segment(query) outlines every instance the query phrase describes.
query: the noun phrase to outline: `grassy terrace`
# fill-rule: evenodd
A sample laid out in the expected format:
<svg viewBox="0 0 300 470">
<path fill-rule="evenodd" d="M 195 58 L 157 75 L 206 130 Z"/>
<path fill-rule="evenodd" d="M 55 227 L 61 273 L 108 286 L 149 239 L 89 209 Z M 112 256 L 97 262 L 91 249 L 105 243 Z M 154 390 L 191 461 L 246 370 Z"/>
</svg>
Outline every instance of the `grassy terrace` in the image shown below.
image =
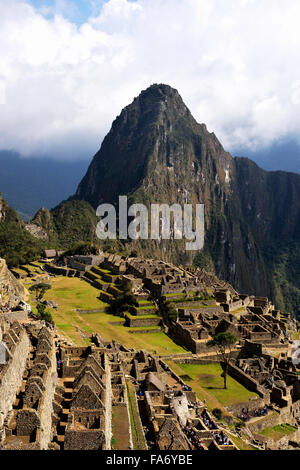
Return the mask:
<svg viewBox="0 0 300 470">
<path fill-rule="evenodd" d="M 300 340 L 300 331 L 296 331 L 298 332 L 295 332 L 293 336 L 293 340 Z"/>
<path fill-rule="evenodd" d="M 221 377 L 222 369 L 219 364 L 206 364 L 202 365 L 186 364 L 179 364 L 172 361 L 166 361 L 169 365 L 196 393 L 200 400 L 205 400 L 209 409 L 220 408 L 228 415 L 224 407 L 247 401 L 257 395 L 247 389 L 229 375 L 227 378 L 227 390 L 224 390 L 223 385 L 223 378 Z"/>
<path fill-rule="evenodd" d="M 138 318 L 145 319 L 157 319 L 158 317 L 158 315 L 156 314 L 151 314 L 138 316 L 130 314 L 131 313 L 127 312 L 125 314 L 128 318 L 133 319 L 140 319 Z"/>
<path fill-rule="evenodd" d="M 98 274 L 110 274 L 108 275 L 112 274 L 110 270 L 102 268 L 101 268 L 98 266 L 94 266 L 94 270 L 98 272 L 100 273 Z"/>
<path fill-rule="evenodd" d="M 227 435 L 229 436 L 231 441 L 236 445 L 239 450 L 257 450 L 256 448 L 248 444 L 240 438 L 230 433 Z"/>
<path fill-rule="evenodd" d="M 111 444 L 112 445 L 112 449 L 117 450 L 130 450 L 129 435 L 129 429 L 128 414 L 126 406 L 120 406 L 112 405 L 112 432 L 113 436 Z"/>
<path fill-rule="evenodd" d="M 142 429 L 141 423 L 139 417 L 139 413 L 136 398 L 135 389 L 132 383 L 128 382 L 127 385 L 127 392 L 129 409 L 131 429 L 132 433 L 133 449 L 136 450 L 146 450 L 147 448 Z"/>
<path fill-rule="evenodd" d="M 110 341 L 114 339 L 129 348 L 146 349 L 151 353 L 163 355 L 177 353 L 182 353 L 186 352 L 183 348 L 174 343 L 163 331 L 153 333 L 133 334 L 129 332 L 136 328 L 126 328 L 122 324 L 118 325 L 115 323 L 122 322 L 122 318 L 104 312 L 100 313 L 78 314 L 75 309 L 83 310 L 98 309 L 105 308 L 107 304 L 98 299 L 99 290 L 94 287 L 84 280 L 77 278 L 69 278 L 62 276 L 58 276 L 51 279 L 52 288 L 45 295 L 45 300 L 51 300 L 57 302 L 59 308 L 50 310 L 57 327 L 64 336 L 72 340 L 75 344 L 83 346 L 89 344 L 89 340 L 84 337 L 84 333 L 98 332 L 104 339 Z M 33 283 L 33 279 L 25 278 L 22 282 L 27 288 Z M 152 318 L 158 318 L 154 315 L 148 315 Z M 33 297 L 32 304 L 34 308 Z"/>
<path fill-rule="evenodd" d="M 188 310 L 198 310 L 202 309 L 207 310 L 212 309 L 217 307 L 217 305 L 206 305 L 198 304 L 198 305 L 193 302 L 187 302 L 184 308 Z M 181 308 L 180 306 L 176 305 L 176 302 L 175 304 L 175 308 Z"/>
<path fill-rule="evenodd" d="M 138 309 L 141 310 L 150 310 L 155 308 L 155 305 L 154 304 L 144 305 L 146 304 L 141 304 L 141 302 L 139 302 L 139 306 Z"/>
<path fill-rule="evenodd" d="M 290 425 L 286 424 L 280 424 L 282 425 L 277 425 L 273 427 L 266 428 L 259 433 L 259 434 L 270 438 L 276 441 L 287 435 L 289 435 L 295 432 L 296 428 Z"/>
<path fill-rule="evenodd" d="M 156 330 L 161 327 L 159 326 L 140 326 L 136 327 L 128 327 L 128 331 L 135 331 L 139 332 L 137 331 L 150 330 Z"/>
</svg>

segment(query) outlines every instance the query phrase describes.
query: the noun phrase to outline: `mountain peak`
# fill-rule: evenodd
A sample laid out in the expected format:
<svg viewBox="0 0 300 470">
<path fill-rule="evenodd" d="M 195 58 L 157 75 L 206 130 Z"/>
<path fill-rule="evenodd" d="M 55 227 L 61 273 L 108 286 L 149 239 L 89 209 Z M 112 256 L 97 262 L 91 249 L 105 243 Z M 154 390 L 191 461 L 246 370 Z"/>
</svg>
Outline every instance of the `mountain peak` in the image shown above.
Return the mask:
<svg viewBox="0 0 300 470">
<path fill-rule="evenodd" d="M 170 96 L 170 97 L 175 96 L 179 96 L 179 94 L 177 90 L 166 84 L 152 84 L 146 89 L 141 92 L 139 96 L 142 97 L 146 96 L 151 95 L 152 99 L 153 97 L 164 98 Z"/>
<path fill-rule="evenodd" d="M 178 113 L 181 108 L 182 112 L 190 114 L 190 112 L 185 104 L 182 99 L 178 91 L 170 86 L 166 84 L 153 84 L 141 92 L 140 94 L 129 107 L 133 105 L 137 101 L 141 104 L 149 107 L 149 106 L 153 107 L 157 104 L 163 105 L 162 108 L 164 111 L 166 106 L 169 107 L 175 106 Z"/>
<path fill-rule="evenodd" d="M 226 153 L 216 137 L 208 132 L 205 125 L 196 122 L 177 90 L 166 84 L 153 84 L 137 96 L 133 102 L 124 108 L 119 116 L 115 120 L 110 131 L 103 141 L 100 149 L 95 156 L 77 190 L 75 198 L 86 200 L 95 208 L 102 202 L 116 202 L 120 194 L 132 194 L 142 185 L 148 184 L 154 188 L 159 182 L 163 195 L 167 186 L 175 203 L 180 191 L 179 184 L 185 184 L 187 188 L 191 186 L 200 187 L 199 194 L 203 193 L 206 185 L 210 178 L 215 179 L 222 184 L 226 178 L 230 181 L 232 158 Z"/>
<path fill-rule="evenodd" d="M 162 119 L 168 115 L 168 120 L 170 120 L 170 113 L 175 118 L 181 116 L 192 116 L 177 90 L 166 84 L 152 84 L 146 89 L 141 91 L 141 92 L 132 102 L 122 110 L 121 114 L 117 117 L 113 123 L 112 128 L 115 129 L 128 123 L 133 124 L 138 118 L 140 122 L 149 123 L 161 122 Z"/>
</svg>

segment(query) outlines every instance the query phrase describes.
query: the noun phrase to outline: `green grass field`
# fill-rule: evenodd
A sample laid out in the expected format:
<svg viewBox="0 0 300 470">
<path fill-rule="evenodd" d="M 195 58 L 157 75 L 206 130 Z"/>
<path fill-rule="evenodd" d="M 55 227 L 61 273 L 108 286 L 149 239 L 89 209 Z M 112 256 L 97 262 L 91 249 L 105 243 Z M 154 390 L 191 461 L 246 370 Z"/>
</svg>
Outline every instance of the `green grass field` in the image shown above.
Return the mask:
<svg viewBox="0 0 300 470">
<path fill-rule="evenodd" d="M 183 377 L 184 381 L 193 388 L 200 400 L 206 400 L 207 405 L 211 409 L 218 407 L 224 410 L 224 406 L 228 406 L 242 402 L 246 402 L 257 394 L 248 390 L 242 385 L 230 376 L 227 376 L 227 387 L 226 391 L 223 387 L 224 382 L 221 376 L 222 370 L 221 366 L 218 364 L 206 364 L 202 365 L 186 364 L 176 364 L 171 361 L 167 361 L 172 369 L 179 375 Z"/>
<path fill-rule="evenodd" d="M 52 316 L 57 327 L 65 337 L 70 338 L 75 344 L 83 346 L 87 344 L 88 340 L 82 336 L 82 331 L 87 333 L 97 332 L 106 340 L 110 341 L 113 339 L 130 348 L 145 349 L 152 353 L 161 355 L 173 353 L 181 353 L 186 352 L 183 348 L 175 344 L 163 331 L 153 333 L 131 334 L 128 328 L 121 325 L 115 325 L 116 322 L 123 321 L 120 317 L 104 313 L 79 314 L 74 310 L 95 309 L 104 308 L 108 305 L 98 299 L 100 291 L 85 281 L 78 278 L 68 278 L 61 276 L 51 278 L 51 289 L 46 292 L 44 299 L 55 301 L 58 305 L 58 309 L 51 309 Z M 26 285 L 28 288 L 28 282 L 32 284 L 32 280 L 26 280 Z M 77 330 L 76 327 L 80 329 L 81 332 Z"/>
<path fill-rule="evenodd" d="M 227 390 L 223 389 L 224 381 L 221 375 L 223 370 L 219 364 L 196 365 L 190 364 L 180 364 L 180 366 L 185 372 L 188 375 L 194 380 L 199 381 L 201 387 L 211 393 L 225 406 L 229 406 L 238 403 L 247 401 L 257 395 L 250 391 L 234 379 L 228 375 L 227 378 Z"/>
<path fill-rule="evenodd" d="M 146 450 L 147 447 L 143 433 L 143 431 L 139 417 L 139 413 L 137 403 L 135 396 L 135 389 L 133 384 L 128 381 L 126 385 L 127 387 L 127 393 L 129 408 L 130 419 L 132 435 L 133 445 L 133 450 Z"/>
<path fill-rule="evenodd" d="M 294 433 L 296 430 L 296 428 L 287 424 L 280 424 L 282 425 L 277 425 L 273 427 L 266 428 L 259 433 L 262 435 L 268 437 L 276 441 L 287 435 Z"/>
</svg>

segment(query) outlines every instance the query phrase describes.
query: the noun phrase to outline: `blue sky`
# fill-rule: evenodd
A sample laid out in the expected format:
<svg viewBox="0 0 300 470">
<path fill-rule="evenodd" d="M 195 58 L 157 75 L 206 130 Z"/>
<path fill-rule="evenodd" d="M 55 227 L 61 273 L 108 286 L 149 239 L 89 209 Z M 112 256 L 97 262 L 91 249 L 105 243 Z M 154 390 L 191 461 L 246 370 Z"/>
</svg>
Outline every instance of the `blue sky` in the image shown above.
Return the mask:
<svg viewBox="0 0 300 470">
<path fill-rule="evenodd" d="M 80 25 L 87 21 L 88 18 L 93 15 L 93 16 L 100 13 L 102 5 L 108 0 L 67 0 L 63 1 L 55 0 L 27 0 L 27 2 L 44 13 L 44 16 L 48 17 L 52 17 L 54 13 L 58 13 L 62 15 L 78 25 Z"/>
<path fill-rule="evenodd" d="M 79 26 L 86 22 L 89 17 L 99 15 L 102 7 L 108 0 L 27 0 L 27 2 L 33 6 L 41 11 L 45 17 L 52 18 L 55 13 L 61 14 L 66 18 L 75 23 Z M 128 0 L 133 2 L 136 0 Z"/>
<path fill-rule="evenodd" d="M 226 150 L 235 155 L 257 155 L 266 168 L 300 170 L 300 60 L 299 0 L 199 0 L 0 0 L 0 150 L 14 149 L 23 155 L 46 156 L 63 159 L 90 158 L 97 150 L 115 118 L 141 91 L 154 83 L 166 83 L 177 89 L 197 121 L 207 125 L 208 130 L 216 134 Z"/>
</svg>

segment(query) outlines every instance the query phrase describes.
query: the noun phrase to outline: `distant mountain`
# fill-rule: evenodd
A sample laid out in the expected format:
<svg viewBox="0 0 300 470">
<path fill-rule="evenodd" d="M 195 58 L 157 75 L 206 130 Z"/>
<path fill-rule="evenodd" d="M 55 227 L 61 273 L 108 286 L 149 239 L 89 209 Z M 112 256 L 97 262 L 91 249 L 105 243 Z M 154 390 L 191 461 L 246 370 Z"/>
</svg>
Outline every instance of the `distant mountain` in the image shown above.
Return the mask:
<svg viewBox="0 0 300 470">
<path fill-rule="evenodd" d="M 29 224 L 27 224 L 27 230 L 38 238 L 43 239 L 43 233 L 47 234 L 47 239 L 48 244 L 57 248 L 66 249 L 72 247 L 79 241 L 85 241 L 100 242 L 96 235 L 96 229 L 97 221 L 96 212 L 90 204 L 84 201 L 70 201 L 64 201 L 55 208 L 50 211 L 48 209 L 42 208 L 37 212 Z M 38 233 L 38 228 L 42 228 L 42 233 Z"/>
<path fill-rule="evenodd" d="M 12 209 L 2 197 L 0 192 L 0 257 L 5 259 L 9 267 L 12 267 L 27 263 L 36 259 L 41 256 L 42 251 L 46 246 L 43 241 L 32 236 L 28 231 L 24 222 L 19 217 L 16 212 Z"/>
<path fill-rule="evenodd" d="M 62 237 L 64 244 L 68 242 L 68 230 L 66 220 L 76 229 L 78 238 L 86 240 L 95 236 L 95 221 L 93 212 L 100 203 L 117 203 L 119 195 L 128 195 L 130 202 L 154 203 L 204 203 L 206 228 L 205 245 L 201 252 L 185 252 L 182 241 L 147 241 L 129 242 L 124 245 L 127 250 L 132 247 L 145 256 L 167 259 L 184 264 L 194 264 L 215 272 L 219 278 L 227 279 L 239 292 L 270 296 L 279 308 L 300 315 L 300 175 L 283 172 L 268 172 L 261 169 L 251 160 L 244 158 L 234 158 L 225 151 L 215 135 L 208 132 L 205 125 L 196 122 L 177 91 L 166 85 L 152 85 L 123 110 L 113 123 L 112 127 L 92 161 L 74 196 L 68 201 L 62 203 L 45 217 L 37 217 L 35 223 L 39 224 L 38 219 L 46 219 L 39 225 L 55 227 L 54 232 L 58 240 Z"/>
<path fill-rule="evenodd" d="M 18 153 L 7 151 L 0 151 L 0 188 L 4 197 L 10 206 L 14 208 L 24 220 L 29 220 L 37 211 L 42 206 L 51 209 L 74 192 L 80 180 L 88 165 L 87 161 L 63 162 L 49 159 L 37 158 L 21 158 Z"/>
<path fill-rule="evenodd" d="M 284 139 L 277 142 L 268 147 L 256 150 L 240 149 L 234 151 L 234 155 L 245 156 L 253 160 L 261 167 L 266 170 L 271 171 L 282 170 L 290 172 L 296 172 L 300 174 L 300 147 L 299 143 L 291 139 Z"/>
</svg>

